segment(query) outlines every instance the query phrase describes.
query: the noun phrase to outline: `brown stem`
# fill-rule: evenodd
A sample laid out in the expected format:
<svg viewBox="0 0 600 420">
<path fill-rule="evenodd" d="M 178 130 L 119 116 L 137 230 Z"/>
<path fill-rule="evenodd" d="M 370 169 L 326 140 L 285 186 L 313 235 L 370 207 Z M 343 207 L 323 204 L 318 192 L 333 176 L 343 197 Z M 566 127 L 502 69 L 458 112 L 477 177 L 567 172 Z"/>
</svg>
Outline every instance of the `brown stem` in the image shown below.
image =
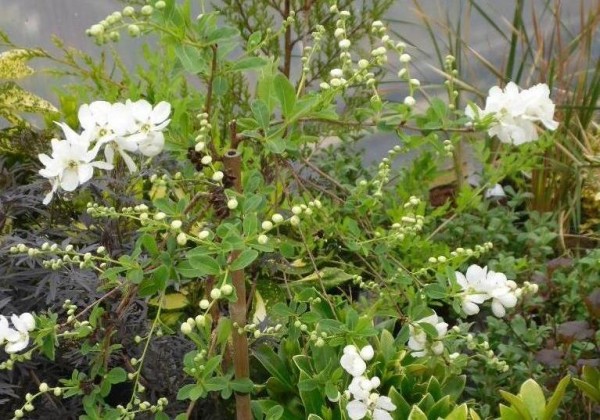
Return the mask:
<svg viewBox="0 0 600 420">
<path fill-rule="evenodd" d="M 233 329 L 233 342 L 235 379 L 242 379 L 249 378 L 249 361 L 248 342 L 244 331 L 239 335 L 238 330 L 243 329 L 246 324 L 247 313 L 246 290 L 245 278 L 243 270 L 236 270 L 231 273 L 233 286 L 236 292 L 237 298 L 236 302 L 230 305 L 230 311 L 232 320 L 236 328 Z M 229 150 L 224 154 L 223 161 L 227 175 L 232 179 L 235 191 L 239 193 L 242 193 L 241 180 L 241 154 L 234 150 Z M 236 393 L 236 416 L 237 420 L 252 420 L 250 400 L 250 395 L 246 394 Z M 238 258 L 240 253 L 237 249 L 230 254 L 230 262 Z"/>
<path fill-rule="evenodd" d="M 288 24 L 286 28 L 285 34 L 284 47 L 284 65 L 283 74 L 289 79 L 290 75 L 291 63 L 292 52 L 293 46 L 291 38 L 292 32 L 291 34 L 292 29 L 291 24 Z M 284 7 L 283 15 L 283 19 L 286 20 L 290 15 L 290 0 L 285 0 Z"/>
</svg>

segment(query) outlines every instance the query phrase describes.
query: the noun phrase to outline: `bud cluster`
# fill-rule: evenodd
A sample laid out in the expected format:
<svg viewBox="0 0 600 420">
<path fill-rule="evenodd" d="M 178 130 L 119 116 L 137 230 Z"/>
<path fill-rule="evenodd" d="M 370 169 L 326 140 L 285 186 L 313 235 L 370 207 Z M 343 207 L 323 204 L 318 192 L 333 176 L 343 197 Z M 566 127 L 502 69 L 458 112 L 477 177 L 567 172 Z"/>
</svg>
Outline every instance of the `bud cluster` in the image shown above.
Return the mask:
<svg viewBox="0 0 600 420">
<path fill-rule="evenodd" d="M 102 45 L 108 43 L 109 41 L 116 42 L 120 41 L 120 30 L 126 28 L 130 36 L 137 37 L 141 34 L 143 28 L 147 23 L 151 16 L 157 11 L 163 10 L 166 6 L 166 2 L 162 0 L 158 0 L 152 5 L 148 4 L 144 5 L 137 10 L 132 6 L 126 6 L 120 11 L 115 11 L 99 22 L 93 25 L 85 31 L 86 35 L 93 37 L 98 45 Z"/>
</svg>

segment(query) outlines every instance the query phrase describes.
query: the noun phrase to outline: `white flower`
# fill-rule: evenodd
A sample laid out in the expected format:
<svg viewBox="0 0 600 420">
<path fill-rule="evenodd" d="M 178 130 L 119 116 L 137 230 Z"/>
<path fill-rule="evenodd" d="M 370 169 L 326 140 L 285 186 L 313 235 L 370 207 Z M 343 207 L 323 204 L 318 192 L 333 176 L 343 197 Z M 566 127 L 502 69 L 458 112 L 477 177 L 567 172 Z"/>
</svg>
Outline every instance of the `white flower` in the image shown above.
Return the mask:
<svg viewBox="0 0 600 420">
<path fill-rule="evenodd" d="M 370 394 L 371 390 L 375 389 L 377 382 L 373 382 L 364 376 L 355 376 L 348 387 L 348 390 L 352 396 L 356 399 L 366 399 Z"/>
<path fill-rule="evenodd" d="M 366 416 L 368 409 L 368 405 L 361 400 L 353 400 L 347 404 L 346 408 L 350 419 L 354 420 L 358 420 L 362 419 Z"/>
<path fill-rule="evenodd" d="M 351 45 L 351 41 L 347 39 L 343 39 L 339 41 L 338 45 L 340 49 L 348 49 Z"/>
<path fill-rule="evenodd" d="M 553 120 L 555 108 L 554 104 L 549 97 L 550 93 L 548 85 L 540 83 L 532 87 L 521 92 L 521 99 L 524 103 L 525 110 L 523 117 L 534 121 L 540 121 L 548 130 L 555 130 L 558 126 L 558 122 Z"/>
<path fill-rule="evenodd" d="M 386 396 L 378 396 L 375 402 L 375 406 L 373 410 L 373 420 L 392 420 L 391 414 L 390 416 L 389 412 L 395 411 L 396 407 L 392 402 L 390 398 Z"/>
<path fill-rule="evenodd" d="M 4 342 L 7 338 L 9 334 L 10 327 L 9 326 L 8 321 L 5 316 L 1 315 L 0 316 L 0 345 L 4 343 Z"/>
<path fill-rule="evenodd" d="M 448 324 L 434 312 L 433 314 L 429 316 L 417 321 L 413 324 L 409 324 L 409 337 L 408 346 L 412 351 L 412 355 L 415 357 L 421 357 L 427 355 L 430 349 L 434 354 L 438 355 L 443 352 L 443 344 L 441 340 L 447 334 Z M 419 324 L 428 323 L 435 328 L 437 335 L 430 344 L 427 335 Z"/>
<path fill-rule="evenodd" d="M 370 412 L 373 420 L 393 420 L 389 412 L 393 411 L 397 408 L 391 401 L 390 397 L 382 396 L 376 393 L 372 393 L 365 399 L 359 399 L 349 402 L 346 407 L 349 417 L 353 420 L 358 420 L 362 419 Z"/>
<path fill-rule="evenodd" d="M 487 300 L 492 299 L 492 312 L 498 317 L 503 317 L 506 312 L 505 308 L 511 308 L 517 305 L 517 286 L 515 282 L 507 279 L 505 274 L 492 271 L 487 272 L 487 267 L 481 267 L 477 265 L 472 265 L 467 269 L 466 276 L 459 272 L 455 272 L 457 282 L 463 290 L 462 299 L 462 309 L 468 315 L 472 315 L 479 312 L 479 307 L 477 306 Z"/>
<path fill-rule="evenodd" d="M 355 377 L 361 376 L 366 370 L 366 363 L 361 357 L 357 349 L 354 345 L 349 345 L 344 348 L 340 363 L 344 370 L 350 374 Z"/>
<path fill-rule="evenodd" d="M 8 328 L 8 324 L 0 320 L 1 328 L 4 329 L 5 338 L 7 342 L 5 348 L 6 353 L 16 353 L 26 348 L 29 343 L 29 332 L 35 328 L 35 321 L 33 317 L 30 313 L 24 313 L 19 316 L 17 315 L 12 315 L 11 320 L 15 329 Z"/>
<path fill-rule="evenodd" d="M 365 361 L 370 361 L 374 356 L 374 350 L 372 346 L 371 345 L 367 345 L 360 350 L 360 357 Z"/>
<path fill-rule="evenodd" d="M 490 88 L 486 102 L 485 110 L 481 110 L 479 107 L 470 105 L 465 110 L 465 114 L 472 119 L 477 119 L 492 114 L 495 118 L 495 123 L 491 125 L 488 131 L 488 135 L 497 136 L 500 142 L 518 145 L 537 140 L 538 136 L 535 122 L 541 122 L 548 130 L 555 130 L 559 123 L 553 120 L 555 106 L 549 97 L 550 92 L 547 84 L 539 84 L 527 89 L 520 91 L 518 86 L 514 82 L 509 82 L 504 90 L 497 86 Z"/>
<path fill-rule="evenodd" d="M 138 147 L 140 152 L 145 156 L 152 157 L 157 155 L 163 150 L 165 141 L 164 138 L 164 134 L 161 132 L 149 132 L 145 139 L 139 141 Z"/>
<path fill-rule="evenodd" d="M 131 133 L 135 128 L 133 117 L 127 110 L 124 104 L 120 103 L 111 104 L 105 101 L 96 101 L 89 104 L 85 104 L 80 107 L 78 113 L 78 117 L 82 128 L 87 134 L 92 142 L 96 141 L 105 142 L 112 140 L 117 136 L 124 136 Z"/>
<path fill-rule="evenodd" d="M 488 293 L 492 300 L 492 311 L 496 317 L 503 317 L 506 313 L 505 308 L 512 308 L 516 306 L 517 302 L 517 297 L 515 294 L 516 285 L 513 281 L 509 282 L 504 274 L 490 271 L 488 275 L 489 280 L 488 285 Z M 513 283 L 515 287 L 512 287 Z"/>
<path fill-rule="evenodd" d="M 84 132 L 80 135 L 75 132 L 67 125 L 58 123 L 66 136 L 66 140 L 61 140 L 53 139 L 51 142 L 52 150 L 51 157 L 45 154 L 39 154 L 38 157 L 45 167 L 39 171 L 39 174 L 51 181 L 52 189 L 50 193 L 44 198 L 43 203 L 48 204 L 59 187 L 66 191 L 73 191 L 80 185 L 88 181 L 93 175 L 93 168 L 96 167 L 103 169 L 112 169 L 112 166 L 106 162 L 92 162 L 98 151 L 98 147 L 90 149 L 89 135 Z"/>
<path fill-rule="evenodd" d="M 131 138 L 142 145 L 152 133 L 162 139 L 164 145 L 164 138 L 162 132 L 170 122 L 169 116 L 171 112 L 171 106 L 168 102 L 162 101 L 153 107 L 150 103 L 143 99 L 135 102 L 127 100 L 125 106 L 130 113 L 134 120 L 136 131 Z M 145 151 L 140 146 L 140 150 L 144 155 Z M 159 143 L 160 141 L 155 139 L 153 143 Z"/>
<path fill-rule="evenodd" d="M 466 272 L 466 276 L 459 272 L 455 272 L 457 282 L 463 290 L 462 301 L 462 310 L 468 315 L 473 315 L 479 312 L 479 305 L 486 301 L 489 298 L 487 293 L 482 293 L 482 284 L 485 280 L 487 275 L 487 267 L 484 269 L 476 265 L 471 265 Z"/>
<path fill-rule="evenodd" d="M 330 76 L 333 78 L 339 78 L 343 77 L 343 70 L 338 68 L 335 68 L 330 71 Z"/>
<path fill-rule="evenodd" d="M 485 198 L 499 198 L 506 197 L 506 194 L 501 184 L 495 184 L 494 186 L 490 188 L 485 191 Z"/>
</svg>

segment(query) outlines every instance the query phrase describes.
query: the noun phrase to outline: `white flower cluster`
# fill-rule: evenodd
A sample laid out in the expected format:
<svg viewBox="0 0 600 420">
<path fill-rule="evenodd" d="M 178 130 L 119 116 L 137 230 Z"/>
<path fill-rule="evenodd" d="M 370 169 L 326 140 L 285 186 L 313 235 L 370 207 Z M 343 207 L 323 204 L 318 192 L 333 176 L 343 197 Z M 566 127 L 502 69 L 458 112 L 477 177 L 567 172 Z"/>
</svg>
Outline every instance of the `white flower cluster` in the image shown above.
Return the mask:
<svg viewBox="0 0 600 420">
<path fill-rule="evenodd" d="M 26 348 L 29 343 L 29 333 L 35 329 L 35 318 L 29 313 L 24 313 L 20 315 L 12 314 L 11 319 L 14 328 L 10 328 L 8 320 L 5 316 L 0 315 L 0 345 L 6 343 L 4 348 L 5 352 L 10 354 L 18 352 Z"/>
<path fill-rule="evenodd" d="M 548 130 L 555 130 L 558 126 L 558 122 L 553 120 L 555 107 L 549 96 L 549 87 L 545 84 L 538 84 L 528 89 L 520 90 L 515 83 L 509 82 L 504 90 L 497 86 L 491 88 L 487 97 L 485 109 L 481 109 L 475 105 L 468 105 L 464 113 L 473 120 L 479 120 L 489 115 L 495 116 L 495 121 L 488 130 L 488 135 L 497 137 L 503 143 L 518 145 L 539 139 L 535 122 L 541 122 Z"/>
<path fill-rule="evenodd" d="M 467 269 L 466 276 L 459 272 L 455 273 L 457 282 L 463 290 L 461 297 L 463 311 L 468 315 L 473 315 L 478 313 L 480 309 L 478 305 L 483 303 L 488 300 L 492 299 L 492 310 L 495 316 L 502 317 L 506 314 L 506 308 L 511 308 L 515 307 L 518 299 L 522 294 L 522 289 L 518 288 L 515 282 L 507 279 L 505 274 L 487 270 L 487 266 L 483 268 L 477 265 L 472 265 Z"/>
<path fill-rule="evenodd" d="M 412 351 L 412 355 L 416 357 L 423 357 L 431 352 L 436 355 L 439 355 L 443 353 L 444 346 L 442 340 L 446 336 L 448 329 L 448 324 L 434 312 L 433 314 L 417 321 L 409 325 L 409 337 L 408 346 Z M 425 331 L 421 326 L 421 324 L 429 324 L 436 330 L 437 336 L 431 340 L 428 337 Z"/>
<path fill-rule="evenodd" d="M 379 387 L 381 383 L 380 379 L 376 376 L 369 379 L 365 374 L 367 367 L 366 362 L 370 361 L 374 356 L 374 351 L 372 346 L 368 345 L 359 350 L 355 345 L 349 345 L 344 348 L 340 363 L 343 369 L 354 377 L 345 392 L 354 399 L 347 404 L 346 408 L 350 419 L 355 420 L 359 420 L 368 416 L 374 420 L 393 420 L 389 413 L 397 409 L 388 396 L 382 396 L 374 390 Z"/>
<path fill-rule="evenodd" d="M 138 168 L 129 154 L 138 152 L 149 158 L 160 153 L 164 146 L 164 136 L 162 132 L 170 121 L 171 105 L 165 101 L 161 102 L 154 107 L 144 99 L 134 102 L 127 99 L 126 103 L 111 103 L 104 101 L 98 101 L 80 106 L 78 115 L 83 132 L 79 134 L 63 123 L 58 123 L 67 139 L 62 140 L 52 139 L 52 155 L 41 154 L 37 156 L 45 167 L 39 171 L 40 175 L 50 180 L 52 188 L 42 203 L 48 204 L 57 190 L 72 191 L 92 178 L 94 168 L 109 170 L 113 168 L 113 164 L 115 152 L 121 156 L 130 172 L 135 172 Z M 93 161 L 102 147 L 107 161 Z"/>
</svg>

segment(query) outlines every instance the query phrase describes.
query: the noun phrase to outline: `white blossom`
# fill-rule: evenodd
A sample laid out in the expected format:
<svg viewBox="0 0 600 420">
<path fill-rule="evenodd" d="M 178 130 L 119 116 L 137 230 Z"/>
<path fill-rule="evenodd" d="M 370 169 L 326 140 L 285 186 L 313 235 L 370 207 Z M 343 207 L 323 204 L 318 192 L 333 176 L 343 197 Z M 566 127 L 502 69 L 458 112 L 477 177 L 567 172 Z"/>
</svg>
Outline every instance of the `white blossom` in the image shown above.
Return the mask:
<svg viewBox="0 0 600 420">
<path fill-rule="evenodd" d="M 338 44 L 339 48 L 344 49 L 348 49 L 351 45 L 351 41 L 347 39 L 341 39 Z"/>
<path fill-rule="evenodd" d="M 441 340 L 447 335 L 448 324 L 434 312 L 432 315 L 421 319 L 409 325 L 409 337 L 408 346 L 411 350 L 414 357 L 422 357 L 428 354 L 430 351 L 437 355 L 441 354 L 443 351 L 443 344 Z M 420 325 L 425 323 L 429 324 L 434 327 L 438 335 L 430 341 L 426 333 Z"/>
<path fill-rule="evenodd" d="M 350 419 L 355 420 L 363 419 L 370 412 L 372 420 L 392 420 L 390 413 L 396 409 L 396 407 L 392 402 L 390 398 L 386 396 L 382 396 L 377 393 L 371 393 L 367 398 L 354 400 L 348 403 L 346 407 Z"/>
<path fill-rule="evenodd" d="M 376 375 L 370 379 L 364 374 L 367 367 L 365 362 L 371 360 L 374 356 L 374 350 L 372 346 L 368 345 L 359 350 L 355 345 L 349 345 L 344 348 L 340 363 L 344 369 L 354 377 L 344 393 L 348 399 L 353 398 L 346 406 L 349 419 L 359 420 L 368 416 L 373 419 L 378 420 L 391 420 L 390 412 L 397 408 L 388 397 L 379 395 L 375 390 L 381 385 L 381 380 Z"/>
<path fill-rule="evenodd" d="M 89 137 L 92 142 L 96 141 L 103 142 L 112 140 L 117 136 L 124 136 L 130 133 L 134 130 L 134 122 L 133 118 L 127 110 L 124 104 L 120 103 L 111 104 L 105 101 L 96 101 L 89 104 L 85 104 L 80 107 L 78 113 L 79 122 L 84 131 Z"/>
<path fill-rule="evenodd" d="M 503 317 L 506 312 L 506 308 L 516 307 L 518 290 L 515 282 L 507 279 L 505 274 L 487 270 L 487 267 L 481 267 L 474 264 L 469 267 L 465 275 L 459 272 L 455 272 L 457 283 L 461 286 L 463 293 L 461 294 L 462 306 L 463 311 L 468 315 L 472 315 L 479 312 L 479 305 L 490 299 L 492 300 L 492 312 L 498 317 Z"/>
<path fill-rule="evenodd" d="M 548 130 L 555 130 L 559 123 L 553 120 L 555 106 L 549 97 L 550 92 L 547 84 L 537 84 L 529 89 L 521 90 L 514 82 L 509 82 L 504 90 L 497 86 L 492 87 L 489 91 L 485 107 L 482 111 L 477 105 L 468 105 L 464 112 L 469 118 L 476 120 L 491 114 L 495 117 L 495 122 L 488 128 L 488 135 L 497 137 L 503 143 L 518 145 L 537 140 L 538 136 L 536 122 L 541 122 Z"/>
<path fill-rule="evenodd" d="M 471 265 L 466 272 L 466 276 L 459 272 L 455 272 L 457 282 L 463 290 L 462 301 L 462 310 L 468 315 L 473 315 L 479 312 L 479 305 L 486 301 L 488 297 L 487 293 L 482 293 L 481 283 L 487 274 L 487 269 L 483 269 L 476 265 Z"/>
<path fill-rule="evenodd" d="M 340 360 L 340 364 L 344 370 L 350 374 L 355 377 L 361 376 L 366 370 L 366 365 L 365 361 L 361 356 L 357 348 L 353 345 L 349 345 L 344 348 L 342 356 Z"/>
<path fill-rule="evenodd" d="M 59 187 L 66 191 L 73 191 L 80 185 L 86 182 L 92 178 L 94 167 L 105 169 L 112 169 L 112 165 L 106 162 L 96 161 L 92 161 L 96 156 L 98 151 L 98 147 L 90 149 L 90 144 L 89 135 L 84 132 L 80 135 L 75 132 L 67 125 L 58 123 L 66 136 L 66 140 L 53 139 L 51 142 L 52 151 L 51 156 L 44 154 L 39 154 L 38 157 L 45 167 L 39 171 L 39 174 L 49 179 L 52 185 L 52 190 L 46 196 L 43 201 L 44 204 L 48 204 Z"/>
<path fill-rule="evenodd" d="M 506 194 L 501 184 L 495 184 L 495 185 L 485 191 L 485 198 L 499 198 L 506 197 Z"/>
<path fill-rule="evenodd" d="M 146 156 L 154 156 L 161 152 L 164 144 L 164 135 L 162 132 L 170 122 L 169 116 L 171 112 L 171 106 L 168 102 L 162 101 L 153 107 L 150 103 L 143 99 L 135 102 L 127 100 L 125 106 L 130 113 L 134 121 L 136 132 L 131 135 L 131 139 L 138 143 L 140 152 Z"/>
<path fill-rule="evenodd" d="M 33 317 L 30 313 L 24 313 L 20 315 L 12 314 L 11 319 L 14 329 L 9 327 L 7 319 L 3 316 L 0 316 L 0 344 L 6 339 L 5 351 L 10 354 L 19 352 L 27 347 L 29 343 L 29 332 L 35 330 L 35 321 Z"/>
</svg>

